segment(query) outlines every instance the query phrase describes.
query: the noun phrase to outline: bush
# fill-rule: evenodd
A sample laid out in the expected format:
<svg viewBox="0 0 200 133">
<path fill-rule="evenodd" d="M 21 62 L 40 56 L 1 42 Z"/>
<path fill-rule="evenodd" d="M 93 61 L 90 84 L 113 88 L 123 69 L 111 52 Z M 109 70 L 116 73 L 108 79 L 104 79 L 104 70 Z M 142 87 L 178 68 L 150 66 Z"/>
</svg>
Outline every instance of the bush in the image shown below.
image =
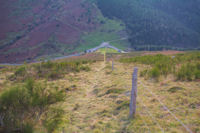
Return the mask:
<svg viewBox="0 0 200 133">
<path fill-rule="evenodd" d="M 199 63 L 193 64 L 189 64 L 189 63 L 185 65 L 182 65 L 180 69 L 178 71 L 176 75 L 177 79 L 180 80 L 185 80 L 190 81 L 200 79 L 200 72 Z"/>
<path fill-rule="evenodd" d="M 140 72 L 140 76 L 143 77 L 147 75 L 148 71 L 146 68 L 145 70 L 144 70 Z"/>
<path fill-rule="evenodd" d="M 5 126 L 9 126 L 4 128 L 6 132 L 11 132 L 12 128 L 16 127 L 20 127 L 21 123 L 23 119 L 23 114 L 25 109 L 26 110 L 28 109 L 30 104 L 29 97 L 28 93 L 27 92 L 24 88 L 15 87 L 15 88 L 10 89 L 2 93 L 0 97 L 0 115 L 3 116 L 4 116 L 3 122 Z"/>
<path fill-rule="evenodd" d="M 43 122 L 43 124 L 46 128 L 48 132 L 49 133 L 51 133 L 55 131 L 59 126 L 60 125 L 62 124 L 63 120 L 64 111 L 62 109 L 56 108 L 52 108 L 46 113 L 46 117 L 44 118 L 46 118 Z"/>
<path fill-rule="evenodd" d="M 200 79 L 200 71 L 198 70 L 197 69 L 194 73 L 195 75 L 195 79 Z"/>
<path fill-rule="evenodd" d="M 22 133 L 33 133 L 34 131 L 33 125 L 26 123 L 24 126 L 23 124 Z"/>
<path fill-rule="evenodd" d="M 20 67 L 16 70 L 15 75 L 18 76 L 24 76 L 26 73 L 26 68 L 27 67 L 23 66 L 21 67 Z"/>
<path fill-rule="evenodd" d="M 123 92 L 123 90 L 122 89 L 112 88 L 108 90 L 107 90 L 105 94 L 119 94 Z"/>
<path fill-rule="evenodd" d="M 53 72 L 53 70 L 51 71 L 50 72 L 46 74 L 46 78 L 49 79 L 53 80 L 58 79 L 62 77 L 62 74 L 54 70 Z"/>
<path fill-rule="evenodd" d="M 55 80 L 61 78 L 66 74 L 70 72 L 77 72 L 84 71 L 88 71 L 90 70 L 89 66 L 84 65 L 87 63 L 90 63 L 90 61 L 85 61 L 80 60 L 80 61 L 61 62 L 51 62 L 51 61 L 39 63 L 37 64 L 31 65 L 28 67 L 23 66 L 17 69 L 13 75 L 8 79 L 13 80 L 19 80 L 23 81 L 30 77 L 37 78 L 45 78 L 49 80 Z"/>
<path fill-rule="evenodd" d="M 153 66 L 151 67 L 153 68 L 149 70 L 145 70 L 140 73 L 140 76 L 144 76 L 148 75 L 148 77 L 153 78 L 154 78 L 158 79 L 161 75 L 165 75 L 166 76 L 174 71 L 174 67 L 175 65 L 171 57 L 163 55 L 157 54 L 159 55 L 152 55 L 140 56 L 132 58 L 125 59 L 121 59 L 121 62 L 132 62 L 144 64 Z"/>
<path fill-rule="evenodd" d="M 80 72 L 80 70 L 87 71 L 91 70 L 90 69 L 88 66 L 84 66 L 81 64 L 85 64 L 89 62 L 85 61 L 78 61 L 62 62 L 53 62 L 47 61 L 49 62 L 44 62 L 39 66 L 37 65 L 35 66 L 36 72 L 39 76 L 39 77 L 44 78 L 55 80 L 54 79 L 62 78 L 64 74 L 71 72 Z"/>
<path fill-rule="evenodd" d="M 168 91 L 168 92 L 173 93 L 174 93 L 180 90 L 183 90 L 185 88 L 175 86 L 175 87 L 170 88 Z"/>
<path fill-rule="evenodd" d="M 3 92 L 0 96 L 0 116 L 4 116 L 3 122 L 5 126 L 4 127 L 6 132 L 10 132 L 16 129 L 20 129 L 20 132 L 26 131 L 27 132 L 31 132 L 32 130 L 31 129 L 32 125 L 37 124 L 42 115 L 49 111 L 50 107 L 56 103 L 64 101 L 65 97 L 65 92 L 56 88 L 47 89 L 47 86 L 44 84 L 36 83 L 31 79 L 26 80 L 26 84 L 21 86 L 17 86 L 13 88 L 11 88 Z"/>
<path fill-rule="evenodd" d="M 129 58 L 120 59 L 121 62 L 125 63 L 129 63 L 133 62 L 134 63 L 138 63 L 148 65 L 152 66 L 151 67 L 151 69 L 142 71 L 140 74 L 140 76 L 146 76 L 150 78 L 154 78 L 158 79 L 161 76 L 166 76 L 170 74 L 175 74 L 178 80 L 186 80 L 190 81 L 192 80 L 196 80 L 200 79 L 200 52 L 187 52 L 189 53 L 179 54 L 178 54 L 172 57 L 164 55 L 159 55 L 161 54 L 155 55 L 148 55 Z M 176 67 L 181 64 L 184 64 L 180 67 Z"/>
<path fill-rule="evenodd" d="M 154 67 L 149 73 L 150 77 L 157 79 L 159 78 L 161 74 L 159 69 L 156 67 Z"/>
<path fill-rule="evenodd" d="M 170 57 L 163 55 L 160 54 L 156 55 L 151 55 L 139 56 L 131 58 L 127 58 L 121 59 L 119 60 L 124 63 L 129 63 L 133 62 L 138 63 L 149 65 L 153 65 L 160 62 L 165 62 L 163 63 L 167 62 L 165 63 L 170 62 L 172 62 Z"/>
<path fill-rule="evenodd" d="M 86 71 L 87 72 L 91 70 L 90 67 L 86 66 L 82 66 L 81 65 L 80 70 Z"/>
</svg>

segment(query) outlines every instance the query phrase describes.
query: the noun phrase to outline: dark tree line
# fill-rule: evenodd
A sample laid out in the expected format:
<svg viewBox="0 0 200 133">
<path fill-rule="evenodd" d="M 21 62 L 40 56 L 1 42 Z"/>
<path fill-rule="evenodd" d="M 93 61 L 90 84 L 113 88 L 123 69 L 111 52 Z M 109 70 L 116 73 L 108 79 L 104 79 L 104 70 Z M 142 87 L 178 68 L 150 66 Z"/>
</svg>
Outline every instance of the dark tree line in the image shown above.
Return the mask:
<svg viewBox="0 0 200 133">
<path fill-rule="evenodd" d="M 139 45 L 160 45 L 173 47 L 188 48 L 195 48 L 200 47 L 200 0 L 195 0 L 191 1 L 185 0 L 129 0 L 101 0 L 97 2 L 97 3 L 102 12 L 106 17 L 113 18 L 118 18 L 124 21 L 127 27 L 128 32 L 130 37 L 130 41 L 133 47 Z"/>
</svg>

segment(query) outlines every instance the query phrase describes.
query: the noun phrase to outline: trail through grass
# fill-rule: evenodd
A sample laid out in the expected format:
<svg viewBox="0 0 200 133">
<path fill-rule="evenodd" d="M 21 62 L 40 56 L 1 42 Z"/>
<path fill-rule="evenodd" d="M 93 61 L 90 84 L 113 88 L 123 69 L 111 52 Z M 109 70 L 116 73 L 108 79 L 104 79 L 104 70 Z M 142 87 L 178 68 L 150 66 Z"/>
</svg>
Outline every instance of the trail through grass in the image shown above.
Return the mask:
<svg viewBox="0 0 200 133">
<path fill-rule="evenodd" d="M 114 60 L 114 70 L 112 73 L 112 66 L 111 62 L 104 63 L 103 61 L 97 61 L 97 62 L 89 64 L 91 70 L 72 73 L 66 73 L 63 77 L 56 80 L 47 80 L 48 87 L 51 88 L 55 86 L 65 90 L 67 97 L 63 104 L 65 112 L 65 121 L 62 123 L 58 132 L 62 132 L 63 128 L 66 133 L 144 133 L 159 133 L 163 131 L 169 133 L 185 133 L 186 131 L 182 125 L 172 116 L 169 113 L 166 109 L 162 107 L 156 98 L 146 90 L 146 88 L 150 89 L 156 96 L 159 99 L 189 128 L 195 133 L 200 133 L 200 111 L 199 113 L 200 105 L 200 90 L 199 92 L 200 84 L 198 81 L 175 81 L 172 74 L 162 78 L 158 81 L 151 79 L 146 79 L 142 77 L 138 77 L 138 86 L 137 109 L 136 115 L 134 119 L 128 119 L 129 111 L 129 104 L 133 69 L 136 65 L 139 69 L 139 73 L 147 67 L 142 64 L 127 63 L 125 64 Z M 0 91 L 1 91 L 12 86 L 13 82 L 6 80 L 6 74 L 9 78 L 10 72 L 5 72 L 0 73 Z M 42 78 L 37 80 L 43 80 Z"/>
<path fill-rule="evenodd" d="M 98 62 L 91 65 L 92 71 L 79 73 L 71 76 L 71 80 L 68 75 L 67 80 L 61 80 L 59 84 L 63 85 L 68 84 L 68 86 L 76 85 L 76 89 L 68 92 L 68 97 L 65 104 L 66 108 L 66 112 L 68 112 L 69 119 L 69 123 L 65 124 L 65 128 L 66 132 L 93 133 L 116 133 L 120 132 L 127 133 L 156 132 L 162 132 L 163 129 L 166 132 L 187 132 L 178 121 L 173 118 L 159 103 L 154 96 L 153 96 L 144 88 L 146 87 L 156 94 L 161 101 L 186 125 L 194 132 L 199 132 L 199 128 L 200 122 L 198 118 L 199 114 L 199 106 L 198 101 L 200 101 L 199 97 L 197 96 L 199 93 L 198 89 L 200 86 L 199 82 L 178 82 L 172 80 L 170 76 L 160 82 L 156 82 L 151 80 L 146 80 L 140 76 L 138 79 L 138 92 L 137 111 L 135 119 L 128 119 L 129 109 L 129 102 L 131 86 L 132 73 L 134 64 L 123 64 L 115 61 L 115 68 L 114 72 L 111 72 L 111 63 L 104 64 L 104 62 Z M 140 71 L 143 67 L 143 65 L 139 65 Z M 180 87 L 177 90 L 176 86 Z"/>
</svg>

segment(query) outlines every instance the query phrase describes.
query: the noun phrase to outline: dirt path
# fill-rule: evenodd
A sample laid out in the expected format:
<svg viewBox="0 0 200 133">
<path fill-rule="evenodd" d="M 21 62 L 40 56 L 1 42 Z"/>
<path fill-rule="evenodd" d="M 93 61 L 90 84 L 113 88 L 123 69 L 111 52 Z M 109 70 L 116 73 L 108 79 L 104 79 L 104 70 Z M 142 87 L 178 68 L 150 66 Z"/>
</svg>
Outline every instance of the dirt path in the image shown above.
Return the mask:
<svg viewBox="0 0 200 133">
<path fill-rule="evenodd" d="M 67 130 L 69 130 L 69 132 L 79 132 L 77 133 L 83 132 L 90 131 L 93 125 L 94 126 L 98 120 L 101 120 L 97 117 L 98 112 L 102 111 L 105 109 L 109 108 L 107 103 L 102 98 L 97 96 L 95 93 L 102 88 L 111 81 L 104 77 L 106 76 L 105 72 L 105 64 L 106 63 L 102 62 L 92 66 L 92 71 L 86 73 L 78 74 L 77 77 L 81 78 L 76 83 L 78 91 L 72 92 L 69 98 L 67 99 L 71 101 L 71 105 L 70 112 L 72 112 L 71 116 L 70 125 Z M 70 101 L 66 101 L 68 102 L 67 105 Z M 69 111 L 69 108 L 66 109 Z"/>
<path fill-rule="evenodd" d="M 115 68 L 114 72 L 111 72 L 112 69 L 111 64 L 104 64 L 104 62 L 97 62 L 90 65 L 92 71 L 78 73 L 70 77 L 69 75 L 59 83 L 62 86 L 75 86 L 71 91 L 67 92 L 67 98 L 65 104 L 66 117 L 68 121 L 64 124 L 66 133 L 125 133 L 158 132 L 162 132 L 163 129 L 166 132 L 183 132 L 185 131 L 181 125 L 165 110 L 151 94 L 146 91 L 144 87 L 147 87 L 158 96 L 158 98 L 168 106 L 179 119 L 189 126 L 191 124 L 190 128 L 197 129 L 199 124 L 195 125 L 195 121 L 199 113 L 197 108 L 188 108 L 188 105 L 193 104 L 197 99 L 199 93 L 198 89 L 199 87 L 199 83 L 194 83 L 190 82 L 182 84 L 178 82 L 174 81 L 169 78 L 163 79 L 162 84 L 159 82 L 154 82 L 151 80 L 146 80 L 141 77 L 138 77 L 138 90 L 137 111 L 135 119 L 130 120 L 128 117 L 129 111 L 129 105 L 132 75 L 134 64 L 122 64 L 118 62 L 115 62 Z M 183 90 L 176 93 L 171 93 L 167 90 L 174 86 L 180 86 L 184 88 Z M 189 92 L 190 96 L 184 96 Z M 141 71 L 142 66 L 139 66 Z M 182 102 L 180 105 L 180 98 Z"/>
</svg>

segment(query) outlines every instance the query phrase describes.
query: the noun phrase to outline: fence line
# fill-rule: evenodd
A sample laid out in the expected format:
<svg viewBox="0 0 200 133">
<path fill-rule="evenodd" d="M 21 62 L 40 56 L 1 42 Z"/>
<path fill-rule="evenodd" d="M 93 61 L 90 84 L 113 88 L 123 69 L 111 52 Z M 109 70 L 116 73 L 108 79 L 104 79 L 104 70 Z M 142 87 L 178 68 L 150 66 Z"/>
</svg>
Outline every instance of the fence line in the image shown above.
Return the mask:
<svg viewBox="0 0 200 133">
<path fill-rule="evenodd" d="M 162 102 L 157 96 L 156 94 L 155 94 L 149 89 L 143 86 L 144 85 L 140 82 L 142 84 L 143 88 L 147 90 L 147 92 L 150 92 L 156 99 L 163 107 L 165 109 L 179 122 L 189 133 L 193 133 L 181 120 L 177 118 L 175 114 Z"/>
<path fill-rule="evenodd" d="M 112 71 L 114 71 L 114 61 L 112 59 Z"/>
<path fill-rule="evenodd" d="M 135 116 L 136 110 L 136 104 L 137 90 L 137 78 L 138 68 L 136 67 L 135 66 L 134 71 L 132 77 L 132 89 L 131 93 L 130 106 L 129 104 L 130 109 L 129 116 L 130 118 Z"/>
<path fill-rule="evenodd" d="M 172 103 L 169 104 L 173 107 L 171 107 L 170 106 L 171 110 L 176 110 L 181 111 L 181 108 L 177 107 L 175 107 L 176 105 Z M 147 89 L 147 86 L 143 84 L 142 85 L 144 89 L 146 87 Z M 141 82 L 140 81 L 140 83 L 141 83 Z"/>
<path fill-rule="evenodd" d="M 146 111 L 151 118 L 158 126 L 163 133 L 164 133 L 164 130 L 161 126 L 156 120 L 156 119 L 150 112 L 145 104 L 140 102 L 142 105 L 146 110 Z"/>
</svg>

